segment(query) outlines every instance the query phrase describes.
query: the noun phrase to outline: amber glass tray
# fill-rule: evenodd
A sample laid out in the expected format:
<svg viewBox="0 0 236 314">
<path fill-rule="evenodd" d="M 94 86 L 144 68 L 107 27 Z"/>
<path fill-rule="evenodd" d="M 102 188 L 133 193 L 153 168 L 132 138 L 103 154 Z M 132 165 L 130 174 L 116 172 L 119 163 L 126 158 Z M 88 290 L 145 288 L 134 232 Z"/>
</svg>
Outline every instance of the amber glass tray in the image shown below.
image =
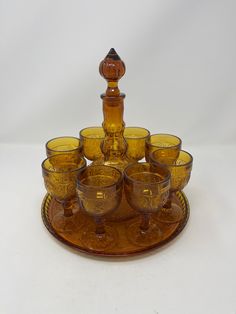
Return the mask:
<svg viewBox="0 0 236 314">
<path fill-rule="evenodd" d="M 53 217 L 63 210 L 60 205 L 48 194 L 45 197 L 43 201 L 41 210 L 43 222 L 50 233 L 57 239 L 66 245 L 77 250 L 91 255 L 111 257 L 121 257 L 141 254 L 161 247 L 174 239 L 184 228 L 188 220 L 190 212 L 189 204 L 187 198 L 183 192 L 176 192 L 173 203 L 181 208 L 183 212 L 183 218 L 180 222 L 173 224 L 158 223 L 159 226 L 162 232 L 162 236 L 160 240 L 151 245 L 139 246 L 135 244 L 127 238 L 127 227 L 134 222 L 140 220 L 140 216 L 136 216 L 122 221 L 107 221 L 106 224 L 114 229 L 117 234 L 117 243 L 113 247 L 103 251 L 98 251 L 90 249 L 84 246 L 81 240 L 81 236 L 83 231 L 83 226 L 67 232 L 59 232 L 53 225 Z M 87 216 L 77 207 L 74 215 L 75 225 L 76 227 L 76 221 L 83 221 L 84 225 L 93 227 L 94 221 L 88 216 Z"/>
</svg>

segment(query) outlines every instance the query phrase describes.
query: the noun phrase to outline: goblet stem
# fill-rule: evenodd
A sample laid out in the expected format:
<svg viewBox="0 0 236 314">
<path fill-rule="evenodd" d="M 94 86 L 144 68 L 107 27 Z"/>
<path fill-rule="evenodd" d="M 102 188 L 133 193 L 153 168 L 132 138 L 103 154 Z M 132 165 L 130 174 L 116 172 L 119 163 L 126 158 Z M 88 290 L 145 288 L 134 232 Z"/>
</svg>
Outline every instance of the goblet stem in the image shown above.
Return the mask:
<svg viewBox="0 0 236 314">
<path fill-rule="evenodd" d="M 149 229 L 150 221 L 150 213 L 143 213 L 142 215 L 142 219 L 140 227 L 141 231 L 144 232 L 148 230 Z"/>
<path fill-rule="evenodd" d="M 172 201 L 173 195 L 174 192 L 170 192 L 167 202 L 163 205 L 163 208 L 167 209 L 171 209 L 172 205 Z"/>
<path fill-rule="evenodd" d="M 73 202 L 71 200 L 67 200 L 62 203 L 64 211 L 64 216 L 67 217 L 71 217 L 73 214 L 72 207 L 73 209 Z"/>
<path fill-rule="evenodd" d="M 101 217 L 96 217 L 95 220 L 96 225 L 96 229 L 95 232 L 97 236 L 101 236 L 105 234 L 105 230 L 103 222 Z"/>
</svg>

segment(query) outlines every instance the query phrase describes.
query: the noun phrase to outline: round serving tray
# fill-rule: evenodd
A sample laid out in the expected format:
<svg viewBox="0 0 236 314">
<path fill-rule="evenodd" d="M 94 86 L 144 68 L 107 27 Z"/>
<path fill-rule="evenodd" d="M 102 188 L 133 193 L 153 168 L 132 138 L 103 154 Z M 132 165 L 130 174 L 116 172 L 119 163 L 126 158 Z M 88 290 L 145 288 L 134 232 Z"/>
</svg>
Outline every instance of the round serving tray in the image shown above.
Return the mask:
<svg viewBox="0 0 236 314">
<path fill-rule="evenodd" d="M 59 214 L 62 209 L 60 205 L 48 193 L 44 198 L 41 209 L 42 218 L 45 225 L 49 232 L 57 239 L 66 245 L 85 253 L 96 256 L 117 257 L 131 256 L 144 253 L 160 247 L 174 239 L 184 228 L 188 220 L 190 211 L 189 204 L 187 198 L 183 192 L 176 192 L 173 203 L 181 208 L 183 212 L 183 218 L 180 222 L 173 224 L 157 223 L 163 233 L 161 239 L 152 245 L 138 246 L 127 238 L 127 228 L 132 223 L 140 220 L 140 216 L 136 216 L 122 221 L 106 221 L 106 225 L 116 230 L 117 236 L 117 243 L 112 247 L 102 251 L 97 251 L 85 246 L 81 240 L 81 237 L 83 232 L 83 226 L 90 227 L 91 229 L 95 228 L 93 219 L 82 212 L 76 204 L 73 218 L 75 227 L 73 230 L 63 231 L 58 230 L 54 225 L 54 217 Z"/>
</svg>

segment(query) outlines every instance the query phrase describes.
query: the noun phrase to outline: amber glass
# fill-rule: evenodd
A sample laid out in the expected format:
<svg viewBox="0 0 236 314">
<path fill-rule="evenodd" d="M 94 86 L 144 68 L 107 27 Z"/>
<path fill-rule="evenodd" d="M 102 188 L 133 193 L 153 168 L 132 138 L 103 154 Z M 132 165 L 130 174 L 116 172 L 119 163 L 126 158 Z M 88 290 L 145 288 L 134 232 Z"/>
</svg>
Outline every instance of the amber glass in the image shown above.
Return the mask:
<svg viewBox="0 0 236 314">
<path fill-rule="evenodd" d="M 101 62 L 99 68 L 100 73 L 107 82 L 107 89 L 101 96 L 103 103 L 103 112 L 104 120 L 102 125 L 105 133 L 105 138 L 102 147 L 103 157 L 95 162 L 94 164 L 102 164 L 115 167 L 120 170 L 122 170 L 131 162 L 126 155 L 127 145 L 123 135 L 125 124 L 123 120 L 124 102 L 125 94 L 121 93 L 118 86 L 118 82 L 125 73 L 125 64 L 120 58 L 116 51 L 112 48 L 107 55 Z"/>
<path fill-rule="evenodd" d="M 140 212 L 142 216 L 142 221 L 130 225 L 128 229 L 128 236 L 131 242 L 132 240 L 137 245 L 144 246 L 154 243 L 161 238 L 161 232 L 157 224 L 157 223 L 151 215 L 152 213 L 156 213 L 166 202 L 168 198 L 170 185 L 170 174 L 168 170 L 161 165 L 154 165 L 147 163 L 134 163 L 127 167 L 124 172 L 124 183 L 126 198 L 131 207 Z"/>
<path fill-rule="evenodd" d="M 42 218 L 47 228 L 54 236 L 65 244 L 84 252 L 101 256 L 125 256 L 138 253 L 143 253 L 160 246 L 174 239 L 184 227 L 189 217 L 189 207 L 187 199 L 181 190 L 188 180 L 187 169 L 181 174 L 177 172 L 181 166 L 188 163 L 182 155 L 180 163 L 179 153 L 181 149 L 181 141 L 178 137 L 168 134 L 155 134 L 151 136 L 147 130 L 138 127 L 126 128 L 123 120 L 125 96 L 119 89 L 119 81 L 125 73 L 125 65 L 113 47 L 99 65 L 99 72 L 106 81 L 105 92 L 101 95 L 103 107 L 103 120 L 102 127 L 89 127 L 80 131 L 79 150 L 75 155 L 75 159 L 71 153 L 71 147 L 63 144 L 61 138 L 52 140 L 47 143 L 47 153 L 50 157 L 49 147 L 53 155 L 60 156 L 61 150 L 65 153 L 63 157 L 51 158 L 49 166 L 45 160 L 43 167 L 43 174 L 48 192 L 43 202 L 42 211 Z M 77 162 L 81 155 L 81 145 L 82 147 L 82 155 L 92 161 L 92 166 L 87 168 L 82 160 L 80 166 Z M 170 198 L 168 195 L 170 187 L 170 174 L 168 169 L 172 170 L 171 166 L 176 166 L 176 170 L 172 172 L 172 186 Z M 150 162 L 149 154 L 159 150 L 154 159 L 159 159 Z M 138 163 L 144 155 L 149 163 Z M 122 174 L 125 170 L 125 190 L 123 184 Z M 77 196 L 75 196 L 75 182 L 77 176 Z M 177 212 L 180 208 L 182 213 Z"/>
<path fill-rule="evenodd" d="M 54 138 L 48 141 L 45 146 L 46 146 L 46 151 L 47 157 L 53 156 L 53 155 L 65 153 L 75 157 L 77 158 L 81 156 L 82 154 L 82 145 L 80 139 L 79 139 L 75 137 L 63 136 L 65 137 L 60 137 Z"/>
<path fill-rule="evenodd" d="M 170 193 L 169 198 L 167 202 L 159 213 L 158 218 L 160 221 L 168 223 L 175 223 L 179 221 L 183 218 L 183 213 L 180 207 L 172 205 L 172 200 L 174 192 L 181 191 L 186 186 L 190 178 L 192 168 L 193 158 L 191 154 L 185 151 L 181 150 L 177 159 L 173 165 L 172 160 L 167 157 L 164 161 L 163 155 L 161 150 L 157 150 L 150 154 L 150 162 L 156 165 L 161 164 L 167 167 L 171 174 L 171 182 Z"/>
<path fill-rule="evenodd" d="M 146 151 L 145 153 L 146 161 L 150 161 L 150 154 L 154 151 L 158 149 L 160 149 L 163 157 L 167 157 L 172 160 L 173 163 L 178 158 L 179 152 L 181 148 L 182 142 L 180 138 L 174 135 L 168 134 L 152 134 L 146 141 Z M 168 150 L 164 149 L 168 147 Z"/>
<path fill-rule="evenodd" d="M 78 176 L 77 192 L 79 197 L 80 205 L 88 215 L 93 217 L 96 225 L 96 229 L 88 225 L 84 227 L 82 239 L 83 242 L 88 248 L 100 251 L 111 247 L 117 243 L 116 235 L 112 229 L 104 225 L 104 217 L 109 213 L 117 209 L 121 201 L 123 184 L 123 177 L 120 171 L 112 167 L 102 165 L 88 166 L 80 172 Z"/>
<path fill-rule="evenodd" d="M 127 148 L 126 155 L 131 159 L 138 161 L 145 157 L 145 141 L 149 138 L 150 134 L 150 133 L 147 129 L 139 127 L 126 127 L 124 131 L 124 137 L 128 145 Z"/>
<path fill-rule="evenodd" d="M 101 145 L 104 139 L 105 135 L 104 131 L 102 127 L 87 127 L 89 128 L 85 128 L 80 131 L 80 137 L 83 149 L 83 153 L 86 158 L 92 161 L 96 160 L 102 157 L 103 155 L 101 149 Z"/>
<path fill-rule="evenodd" d="M 176 192 L 175 197 L 173 201 L 180 206 L 181 206 L 184 214 L 184 219 L 175 224 L 158 223 L 163 236 L 154 243 L 148 244 L 145 246 L 140 246 L 130 241 L 127 237 L 127 227 L 136 221 L 140 221 L 140 215 L 138 215 L 134 218 L 125 221 L 115 222 L 106 221 L 106 227 L 110 227 L 117 236 L 117 241 L 115 245 L 108 249 L 98 251 L 87 247 L 81 239 L 83 236 L 83 228 L 78 228 L 71 232 L 59 233 L 52 225 L 53 217 L 57 214 L 60 209 L 60 205 L 48 193 L 45 197 L 42 204 L 42 219 L 49 232 L 58 240 L 70 248 L 78 250 L 88 254 L 91 254 L 97 256 L 117 257 L 133 256 L 137 254 L 144 254 L 154 249 L 159 248 L 173 240 L 185 227 L 189 217 L 190 208 L 186 196 L 181 192 Z M 93 224 L 93 229 L 94 227 L 93 219 L 80 210 L 77 214 L 74 215 L 78 221 L 82 217 L 84 227 Z"/>
<path fill-rule="evenodd" d="M 71 155 L 65 154 L 57 154 L 59 155 L 54 155 L 44 160 L 42 164 L 42 171 L 46 189 L 48 193 L 52 195 L 63 207 L 63 211 L 56 216 L 53 222 L 56 229 L 62 231 L 69 231 L 74 229 L 73 221 L 69 218 L 73 216 L 73 205 L 77 198 L 76 190 L 77 176 L 79 171 L 86 166 L 86 160 L 82 157 L 78 157 L 76 160 L 71 158 Z"/>
</svg>

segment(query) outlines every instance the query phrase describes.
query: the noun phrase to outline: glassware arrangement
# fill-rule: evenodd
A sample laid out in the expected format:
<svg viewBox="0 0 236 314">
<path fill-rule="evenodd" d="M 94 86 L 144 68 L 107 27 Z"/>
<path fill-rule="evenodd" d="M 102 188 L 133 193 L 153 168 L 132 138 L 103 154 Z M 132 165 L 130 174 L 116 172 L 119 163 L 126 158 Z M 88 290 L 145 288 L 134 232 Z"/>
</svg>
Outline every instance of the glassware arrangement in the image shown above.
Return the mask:
<svg viewBox="0 0 236 314">
<path fill-rule="evenodd" d="M 43 161 L 42 166 L 43 176 L 47 193 L 42 204 L 42 217 L 45 225 L 56 238 L 67 245 L 89 254 L 108 256 L 127 256 L 143 253 L 161 246 L 175 238 L 182 230 L 188 221 L 189 213 L 189 206 L 186 196 L 182 191 L 189 181 L 193 158 L 188 152 L 181 150 L 182 142 L 179 137 L 169 134 L 152 134 L 144 127 L 126 127 L 123 119 L 125 94 L 121 93 L 118 86 L 118 82 L 125 73 L 125 65 L 113 48 L 100 63 L 99 69 L 101 76 L 107 80 L 107 91 L 102 95 L 104 120 L 101 127 L 86 127 L 80 131 L 79 138 L 73 137 L 60 137 L 49 140 L 46 144 L 46 153 L 48 158 Z"/>
</svg>

